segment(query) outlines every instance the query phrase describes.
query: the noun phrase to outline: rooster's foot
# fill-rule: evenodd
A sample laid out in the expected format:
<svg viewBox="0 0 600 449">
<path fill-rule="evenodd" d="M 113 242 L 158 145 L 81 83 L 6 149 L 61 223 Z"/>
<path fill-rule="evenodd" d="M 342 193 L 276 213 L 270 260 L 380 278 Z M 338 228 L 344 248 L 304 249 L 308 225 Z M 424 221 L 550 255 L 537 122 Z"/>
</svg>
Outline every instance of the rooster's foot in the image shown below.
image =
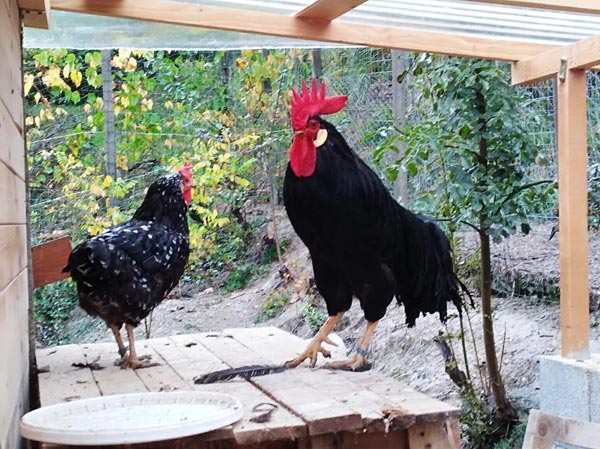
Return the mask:
<svg viewBox="0 0 600 449">
<path fill-rule="evenodd" d="M 333 369 L 358 372 L 366 371 L 370 370 L 372 366 L 371 363 L 367 362 L 366 355 L 358 353 L 356 353 L 353 358 L 347 360 L 341 361 L 332 362 L 328 363 L 323 366 L 324 369 Z"/>
<path fill-rule="evenodd" d="M 310 359 L 310 365 L 312 369 L 316 364 L 317 358 L 319 353 L 323 354 L 324 358 L 330 358 L 332 353 L 328 350 L 322 347 L 323 342 L 336 346 L 338 346 L 327 337 L 321 337 L 317 335 L 309 344 L 305 351 L 300 355 L 294 359 L 285 362 L 285 366 L 288 368 L 294 368 L 301 364 L 305 359 Z"/>
</svg>

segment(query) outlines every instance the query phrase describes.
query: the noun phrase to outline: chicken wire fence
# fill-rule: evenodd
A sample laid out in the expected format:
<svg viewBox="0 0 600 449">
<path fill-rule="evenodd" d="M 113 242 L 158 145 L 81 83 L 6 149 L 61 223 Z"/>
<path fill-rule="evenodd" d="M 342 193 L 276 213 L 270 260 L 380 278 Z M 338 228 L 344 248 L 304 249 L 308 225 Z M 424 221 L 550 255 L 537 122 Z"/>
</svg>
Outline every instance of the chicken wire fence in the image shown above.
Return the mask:
<svg viewBox="0 0 600 449">
<path fill-rule="evenodd" d="M 321 77 L 329 83 L 328 92 L 332 94 L 347 94 L 350 100 L 342 118 L 334 116 L 330 118 L 352 146 L 369 162 L 374 149 L 386 139 L 396 123 L 393 110 L 393 82 L 397 74 L 393 73 L 392 52 L 384 49 L 346 48 L 344 49 L 319 49 L 322 65 L 319 69 Z M 528 168 L 533 178 L 557 179 L 555 131 L 554 89 L 552 80 L 532 86 L 522 87 L 527 95 L 527 101 L 523 108 L 532 118 L 529 131 L 547 163 Z M 31 192 L 31 210 L 34 242 L 39 236 L 57 229 L 76 229 L 80 224 L 79 213 L 58 188 L 41 187 Z M 600 73 L 588 73 L 588 94 L 590 183 L 595 183 L 600 174 Z M 66 117 L 59 117 L 42 125 L 34 137 L 29 139 L 30 154 L 60 144 L 67 144 L 74 134 L 65 133 L 63 129 L 73 129 L 72 123 L 85 120 L 84 110 Z M 143 180 L 126 199 L 132 204 L 140 204 L 145 188 L 157 176 L 157 172 L 140 170 L 123 176 L 134 177 Z M 163 137 L 176 140 L 183 146 L 189 145 L 201 135 L 194 129 L 202 128 L 201 115 L 189 118 L 185 132 L 177 135 L 169 134 Z M 263 131 L 260 137 L 263 141 L 270 138 L 276 143 L 278 157 L 285 163 L 290 139 L 289 130 L 279 131 Z M 139 133 L 117 126 L 116 135 L 117 147 L 124 145 Z M 434 182 L 425 172 L 409 180 L 410 190 L 415 191 L 423 184 Z M 237 98 L 229 100 L 231 109 L 242 108 L 244 101 L 242 85 L 233 85 L 238 93 Z M 155 103 L 168 100 L 173 91 L 153 91 L 153 99 Z M 296 87 L 305 75 L 299 69 L 292 69 Z M 97 165 L 104 165 L 104 149 L 101 144 L 97 151 Z M 224 59 L 229 64 L 235 64 L 236 52 L 231 52 L 230 57 Z M 555 217 L 551 210 L 546 217 L 531 217 L 542 221 Z M 405 102 L 414 101 L 414 94 L 409 91 Z M 208 90 L 202 93 L 209 96 L 217 94 Z M 548 232 L 547 228 L 537 231 L 535 226 L 533 232 Z M 91 193 L 79 192 L 82 197 Z M 288 111 L 279 111 L 284 116 Z M 281 101 L 280 108 L 285 107 Z M 160 138 L 160 133 L 154 133 Z"/>
</svg>

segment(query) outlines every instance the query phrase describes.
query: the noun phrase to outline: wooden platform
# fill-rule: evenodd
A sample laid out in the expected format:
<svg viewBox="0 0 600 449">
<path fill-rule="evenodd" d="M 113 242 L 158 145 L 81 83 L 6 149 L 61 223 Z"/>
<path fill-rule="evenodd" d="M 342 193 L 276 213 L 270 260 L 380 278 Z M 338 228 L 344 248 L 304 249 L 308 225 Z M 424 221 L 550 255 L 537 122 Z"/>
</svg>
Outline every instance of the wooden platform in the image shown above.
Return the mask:
<svg viewBox="0 0 600 449">
<path fill-rule="evenodd" d="M 184 449 L 201 448 L 292 449 L 346 448 L 399 449 L 460 449 L 458 430 L 459 410 L 406 387 L 394 380 L 374 372 L 355 373 L 302 367 L 282 373 L 209 385 L 195 385 L 192 378 L 216 370 L 244 365 L 280 363 L 291 358 L 305 349 L 306 342 L 284 331 L 270 328 L 232 329 L 217 333 L 183 335 L 139 341 L 137 346 L 139 355 L 150 354 L 160 365 L 135 371 L 121 369 L 113 365 L 118 356 L 115 343 L 62 346 L 37 350 L 41 406 L 77 399 L 123 393 L 193 389 L 226 393 L 238 398 L 244 406 L 245 414 L 242 420 L 230 427 L 194 437 L 129 447 Z M 265 402 L 279 406 L 266 423 L 253 422 L 253 406 Z M 78 368 L 72 364 L 87 364 L 98 363 L 102 369 Z M 53 444 L 43 447 L 57 449 Z"/>
</svg>

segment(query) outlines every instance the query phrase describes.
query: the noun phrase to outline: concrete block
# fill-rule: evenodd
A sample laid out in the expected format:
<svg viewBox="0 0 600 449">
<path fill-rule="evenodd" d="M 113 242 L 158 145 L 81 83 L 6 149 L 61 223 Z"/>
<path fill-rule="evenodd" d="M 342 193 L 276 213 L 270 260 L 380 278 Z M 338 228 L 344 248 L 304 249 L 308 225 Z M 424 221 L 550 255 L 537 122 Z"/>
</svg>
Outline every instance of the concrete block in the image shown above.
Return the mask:
<svg viewBox="0 0 600 449">
<path fill-rule="evenodd" d="M 591 422 L 600 422 L 600 354 L 592 354 L 591 358 L 586 360 L 577 360 L 564 358 L 560 356 L 541 356 L 540 361 L 540 409 L 545 412 L 568 418 Z"/>
</svg>

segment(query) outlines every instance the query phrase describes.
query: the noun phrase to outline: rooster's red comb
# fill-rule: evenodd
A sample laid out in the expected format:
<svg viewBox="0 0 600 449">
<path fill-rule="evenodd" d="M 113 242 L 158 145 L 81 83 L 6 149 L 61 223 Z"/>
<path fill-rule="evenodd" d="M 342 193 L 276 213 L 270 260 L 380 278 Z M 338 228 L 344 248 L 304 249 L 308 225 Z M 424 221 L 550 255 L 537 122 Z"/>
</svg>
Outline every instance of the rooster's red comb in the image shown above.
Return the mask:
<svg viewBox="0 0 600 449">
<path fill-rule="evenodd" d="M 192 178 L 192 164 L 188 162 L 178 171 L 181 176 L 183 180 L 191 180 Z"/>
<path fill-rule="evenodd" d="M 313 76 L 311 89 L 310 92 L 304 80 L 302 80 L 302 92 L 300 96 L 292 87 L 293 98 L 291 104 L 291 109 L 292 127 L 294 131 L 302 130 L 311 116 L 330 114 L 340 111 L 346 104 L 347 96 L 339 96 L 325 97 L 325 83 L 321 83 L 320 88 L 318 90 L 316 78 Z"/>
</svg>

